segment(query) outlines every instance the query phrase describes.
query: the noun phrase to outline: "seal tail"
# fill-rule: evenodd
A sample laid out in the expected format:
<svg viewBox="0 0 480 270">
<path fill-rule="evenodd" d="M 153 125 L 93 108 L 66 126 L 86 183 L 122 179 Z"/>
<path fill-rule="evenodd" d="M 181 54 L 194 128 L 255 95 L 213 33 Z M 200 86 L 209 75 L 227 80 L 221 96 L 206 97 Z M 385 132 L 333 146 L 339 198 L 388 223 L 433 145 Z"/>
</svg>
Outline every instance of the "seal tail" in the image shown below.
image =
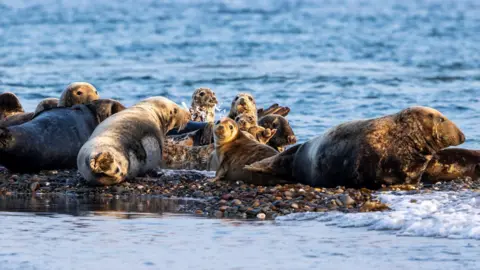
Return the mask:
<svg viewBox="0 0 480 270">
<path fill-rule="evenodd" d="M 13 137 L 8 128 L 4 127 L 0 127 L 0 149 L 5 149 L 9 147 L 13 141 Z"/>
<path fill-rule="evenodd" d="M 102 173 L 106 175 L 114 175 L 117 173 L 111 171 L 111 167 L 112 168 L 117 166 L 114 166 L 115 160 L 112 154 L 108 152 L 101 152 L 94 157 L 90 159 L 90 167 L 93 173 Z"/>
</svg>

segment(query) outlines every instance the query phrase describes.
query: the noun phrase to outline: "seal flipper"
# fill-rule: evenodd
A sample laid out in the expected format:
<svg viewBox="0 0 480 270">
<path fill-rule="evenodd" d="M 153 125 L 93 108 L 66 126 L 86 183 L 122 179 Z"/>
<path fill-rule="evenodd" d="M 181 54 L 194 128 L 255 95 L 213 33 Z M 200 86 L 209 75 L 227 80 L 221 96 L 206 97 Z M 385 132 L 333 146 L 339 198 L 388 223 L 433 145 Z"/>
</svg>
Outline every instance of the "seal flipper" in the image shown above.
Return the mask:
<svg viewBox="0 0 480 270">
<path fill-rule="evenodd" d="M 293 169 L 293 165 L 296 153 L 299 148 L 301 144 L 296 145 L 283 152 L 271 157 L 269 157 L 251 164 L 244 167 L 245 170 L 253 172 L 269 174 L 278 176 L 286 180 L 291 181 L 295 181 L 294 176 Z"/>
<path fill-rule="evenodd" d="M 258 109 L 257 111 L 258 119 L 259 119 L 264 116 L 272 114 L 276 114 L 280 115 L 284 117 L 288 115 L 290 111 L 290 108 L 288 107 L 279 106 L 278 104 L 273 104 L 268 108 L 264 110 L 263 108 Z"/>
<path fill-rule="evenodd" d="M 22 106 L 17 96 L 14 94 L 10 92 L 7 92 L 0 94 L 0 118 L 4 118 L 11 115 L 15 113 L 23 113 L 24 111 Z"/>
<path fill-rule="evenodd" d="M 118 167 L 116 166 L 115 165 L 115 160 L 112 154 L 108 152 L 101 152 L 94 157 L 90 159 L 90 163 L 89 164 L 91 169 L 93 173 L 100 174 L 104 174 L 108 176 L 114 176 L 120 171 Z M 116 168 L 114 169 L 112 171 L 112 168 Z"/>
</svg>

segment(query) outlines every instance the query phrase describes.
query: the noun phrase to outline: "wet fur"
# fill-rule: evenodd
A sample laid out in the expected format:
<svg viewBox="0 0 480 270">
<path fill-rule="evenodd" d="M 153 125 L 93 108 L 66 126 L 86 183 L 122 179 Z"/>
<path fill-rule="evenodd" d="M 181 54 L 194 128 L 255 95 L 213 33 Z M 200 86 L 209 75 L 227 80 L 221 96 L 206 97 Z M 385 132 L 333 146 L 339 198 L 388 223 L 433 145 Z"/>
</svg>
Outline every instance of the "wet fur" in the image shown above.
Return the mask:
<svg viewBox="0 0 480 270">
<path fill-rule="evenodd" d="M 79 152 L 77 160 L 78 170 L 90 185 L 109 185 L 122 182 L 127 179 L 131 179 L 159 166 L 162 158 L 162 151 L 166 134 L 170 130 L 174 128 L 183 128 L 188 122 L 192 115 L 168 99 L 161 97 L 153 97 L 144 100 L 133 106 L 109 118 L 100 124 Z M 95 166 L 98 162 L 102 166 Z"/>
<path fill-rule="evenodd" d="M 54 169 L 74 168 L 76 165 L 76 160 L 77 154 L 82 145 L 86 142 L 93 131 L 98 124 L 98 119 L 95 113 L 92 109 L 95 105 L 77 105 L 71 108 L 53 108 L 42 112 L 37 115 L 30 121 L 23 124 L 8 127 L 0 128 L 0 164 L 6 167 L 10 170 L 18 172 L 33 172 L 41 170 Z"/>
<path fill-rule="evenodd" d="M 66 87 L 66 89 L 62 93 L 58 105 L 60 107 L 70 107 L 77 104 L 87 104 L 95 100 L 99 99 L 98 93 L 95 87 L 89 83 L 83 82 L 74 82 Z"/>
<path fill-rule="evenodd" d="M 215 93 L 209 88 L 198 88 L 193 92 L 191 106 L 189 110 L 191 114 L 191 120 L 201 122 L 213 122 L 215 118 L 215 108 L 218 103 Z"/>
<path fill-rule="evenodd" d="M 271 114 L 261 117 L 258 121 L 258 125 L 267 129 L 276 129 L 276 133 L 268 140 L 267 144 L 281 152 L 282 152 L 285 147 L 289 145 L 295 144 L 297 140 L 295 135 L 287 119 L 280 115 Z"/>
<path fill-rule="evenodd" d="M 373 188 L 378 188 L 382 185 L 395 184 L 413 184 L 418 183 L 433 154 L 443 148 L 462 143 L 465 139 L 463 133 L 450 121 L 437 111 L 426 107 L 412 107 L 396 114 L 374 119 L 354 121 L 342 124 L 329 130 L 323 135 L 315 138 L 291 150 L 280 154 L 272 160 L 262 161 L 247 167 L 248 170 L 276 175 L 277 170 L 289 180 L 313 186 L 329 187 L 344 186 L 358 188 L 362 187 Z M 291 172 L 284 173 L 284 168 L 279 167 L 283 160 L 290 160 L 294 154 Z"/>
<path fill-rule="evenodd" d="M 447 148 L 449 149 L 444 149 L 436 153 L 430 161 L 426 170 L 422 176 L 422 182 L 429 183 L 435 183 L 441 181 L 449 181 L 459 179 L 464 179 L 468 177 L 474 180 L 478 180 L 480 177 L 480 151 L 476 150 L 463 149 L 459 148 Z"/>
</svg>

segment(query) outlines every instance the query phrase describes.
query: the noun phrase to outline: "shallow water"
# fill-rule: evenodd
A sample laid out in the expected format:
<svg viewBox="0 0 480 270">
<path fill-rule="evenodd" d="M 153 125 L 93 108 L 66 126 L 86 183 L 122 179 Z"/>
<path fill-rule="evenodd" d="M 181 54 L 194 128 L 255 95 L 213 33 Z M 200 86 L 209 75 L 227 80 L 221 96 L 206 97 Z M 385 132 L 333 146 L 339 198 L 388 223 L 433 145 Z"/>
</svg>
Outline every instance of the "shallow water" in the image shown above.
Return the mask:
<svg viewBox="0 0 480 270">
<path fill-rule="evenodd" d="M 202 86 L 213 87 L 224 110 L 238 91 L 252 92 L 260 105 L 267 106 L 275 102 L 291 107 L 289 118 L 300 141 L 304 141 L 337 124 L 350 120 L 393 113 L 413 104 L 436 107 L 460 127 L 468 137 L 464 147 L 480 148 L 480 135 L 478 131 L 480 79 L 480 2 L 473 0 L 386 1 L 382 0 L 274 1 L 193 1 L 19 0 L 2 0 L 0 6 L 0 91 L 12 91 L 19 95 L 26 108 L 32 111 L 40 99 L 59 95 L 62 89 L 71 81 L 88 81 L 97 86 L 102 97 L 119 99 L 128 106 L 151 95 L 164 95 L 176 101 L 189 103 L 193 89 Z M 301 220 L 254 223 L 209 220 L 180 216 L 143 216 L 133 219 L 117 219 L 96 214 L 101 204 L 89 205 L 81 201 L 78 207 L 86 211 L 86 216 L 57 215 L 65 210 L 47 208 L 48 215 L 1 213 L 0 268 L 46 269 L 79 268 L 100 262 L 121 268 L 158 268 L 166 265 L 172 268 L 184 268 L 195 265 L 199 268 L 313 268 L 321 264 L 328 268 L 346 267 L 369 268 L 375 267 L 443 269 L 478 269 L 474 255 L 478 253 L 478 210 L 478 193 L 464 193 L 459 198 L 421 196 L 415 199 L 428 201 L 423 208 L 413 209 L 413 219 L 406 214 L 408 195 L 383 198 L 395 204 L 394 218 L 387 214 L 327 216 L 341 227 L 358 219 L 369 229 L 373 226 L 394 231 L 389 232 L 325 226 L 325 217 Z M 403 231 L 425 238 L 403 237 Z M 459 237 L 467 240 L 438 239 L 434 237 Z M 20 211 L 16 204 L 2 210 Z M 77 222 L 88 224 L 87 228 L 75 227 Z M 21 211 L 37 211 L 30 205 Z M 158 207 L 154 212 L 172 211 Z M 128 207 L 128 213 L 142 211 Z M 462 219 L 458 222 L 446 222 L 452 219 Z"/>
</svg>

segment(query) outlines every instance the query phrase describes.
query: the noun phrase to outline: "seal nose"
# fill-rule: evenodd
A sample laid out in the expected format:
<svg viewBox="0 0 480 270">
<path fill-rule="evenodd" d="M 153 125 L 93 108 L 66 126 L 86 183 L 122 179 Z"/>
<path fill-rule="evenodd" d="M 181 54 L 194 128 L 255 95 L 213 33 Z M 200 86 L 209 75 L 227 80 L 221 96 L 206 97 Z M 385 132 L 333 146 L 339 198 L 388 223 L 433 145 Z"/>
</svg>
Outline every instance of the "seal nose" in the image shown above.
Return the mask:
<svg viewBox="0 0 480 270">
<path fill-rule="evenodd" d="M 239 99 L 240 106 L 241 105 L 246 105 L 245 99 L 243 97 Z"/>
<path fill-rule="evenodd" d="M 296 143 L 296 137 L 295 135 L 292 135 L 288 136 L 287 140 L 289 144 L 293 144 Z"/>
</svg>

